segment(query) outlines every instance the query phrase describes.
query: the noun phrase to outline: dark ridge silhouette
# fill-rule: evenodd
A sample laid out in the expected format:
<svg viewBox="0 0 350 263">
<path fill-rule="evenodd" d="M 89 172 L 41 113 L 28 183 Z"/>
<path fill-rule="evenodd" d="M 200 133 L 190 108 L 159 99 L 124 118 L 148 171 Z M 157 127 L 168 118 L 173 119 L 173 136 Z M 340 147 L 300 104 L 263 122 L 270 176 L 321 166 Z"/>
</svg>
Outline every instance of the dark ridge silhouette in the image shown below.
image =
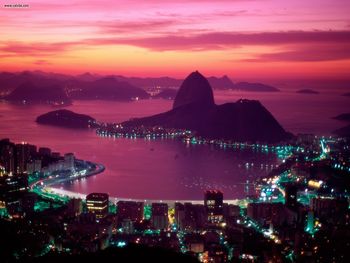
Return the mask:
<svg viewBox="0 0 350 263">
<path fill-rule="evenodd" d="M 8 95 L 4 97 L 6 100 L 13 101 L 39 102 L 65 104 L 71 102 L 67 95 L 64 89 L 61 85 L 57 84 L 52 84 L 51 86 L 48 82 L 48 86 L 45 86 L 45 83 L 38 85 L 31 82 L 27 82 L 22 84 L 15 89 Z"/>
<path fill-rule="evenodd" d="M 91 82 L 77 83 L 73 84 L 69 96 L 73 99 L 81 99 L 88 100 L 92 99 L 105 100 L 131 100 L 135 98 L 144 99 L 149 98 L 149 94 L 141 88 L 138 88 L 126 82 L 119 81 L 113 77 L 105 77 Z"/>
<path fill-rule="evenodd" d="M 280 91 L 280 90 L 272 86 L 260 83 L 259 83 L 240 82 L 234 85 L 234 89 L 238 90 L 247 91 L 266 92 L 276 92 Z"/>
<path fill-rule="evenodd" d="M 333 130 L 333 134 L 337 134 L 336 135 L 341 137 L 345 137 L 349 138 L 350 136 L 350 125 L 347 125 L 347 126 L 340 128 L 334 131 Z"/>
<path fill-rule="evenodd" d="M 114 75 L 114 77 L 120 81 L 128 82 L 129 83 L 135 86 L 145 88 L 153 88 L 159 86 L 163 88 L 178 88 L 181 84 L 183 80 L 167 77 L 144 78 L 136 77 L 126 77 L 119 75 Z"/>
<path fill-rule="evenodd" d="M 76 76 L 76 78 L 79 80 L 86 81 L 90 82 L 88 81 L 94 81 L 100 78 L 101 78 L 101 76 L 94 74 L 89 73 L 91 72 L 87 72 L 82 74 Z"/>
<path fill-rule="evenodd" d="M 311 89 L 302 89 L 297 91 L 296 92 L 296 93 L 309 94 L 319 94 L 319 92 Z"/>
<path fill-rule="evenodd" d="M 64 110 L 58 110 L 49 112 L 44 114 L 37 117 L 36 122 L 40 124 L 42 124 L 58 126 L 70 128 L 87 128 L 94 127 L 95 125 L 95 119 L 87 115 L 82 114 L 78 114 L 68 110 L 62 109 Z"/>
<path fill-rule="evenodd" d="M 187 105 L 192 104 L 197 104 L 201 107 L 210 107 L 215 105 L 214 100 L 213 92 L 211 87 L 207 79 L 201 75 L 198 71 L 191 73 L 183 82 L 178 91 L 173 105 L 173 109 Z"/>
<path fill-rule="evenodd" d="M 258 141 L 271 143 L 289 139 L 292 135 L 287 133 L 271 114 L 259 101 L 251 100 L 240 100 L 235 103 L 228 103 L 221 105 L 215 105 L 212 90 L 207 80 L 197 71 L 190 74 L 184 81 L 175 99 L 173 109 L 167 112 L 148 117 L 131 120 L 123 123 L 126 126 L 146 126 L 150 127 L 157 126 L 161 126 L 169 128 L 189 129 L 195 131 L 200 135 L 208 138 L 219 139 L 226 139 L 240 141 Z"/>
<path fill-rule="evenodd" d="M 153 96 L 153 98 L 159 98 L 172 100 L 175 99 L 177 92 L 177 90 L 169 88 L 167 88 L 163 89 L 159 94 Z"/>
<path fill-rule="evenodd" d="M 234 84 L 228 76 L 224 75 L 223 77 L 219 78 L 214 76 L 207 78 L 210 84 L 213 89 L 221 89 L 225 90 L 230 89 L 235 89 L 235 85 Z"/>
<path fill-rule="evenodd" d="M 332 118 L 335 119 L 343 121 L 350 121 L 350 113 L 342 113 L 344 114 L 340 114 Z"/>
<path fill-rule="evenodd" d="M 341 95 L 343 96 L 350 97 L 350 93 L 345 93 L 343 94 Z"/>
</svg>

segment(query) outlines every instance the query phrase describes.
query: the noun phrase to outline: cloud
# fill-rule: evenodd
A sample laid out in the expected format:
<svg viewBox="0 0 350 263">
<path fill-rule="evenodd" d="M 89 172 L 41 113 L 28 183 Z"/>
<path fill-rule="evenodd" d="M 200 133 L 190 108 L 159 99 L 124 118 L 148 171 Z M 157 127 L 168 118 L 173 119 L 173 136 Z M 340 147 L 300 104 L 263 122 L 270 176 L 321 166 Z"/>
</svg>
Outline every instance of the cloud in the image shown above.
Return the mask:
<svg viewBox="0 0 350 263">
<path fill-rule="evenodd" d="M 45 43 L 0 42 L 0 57 L 12 56 L 28 56 L 44 58 L 50 56 L 61 55 L 66 52 L 75 49 L 86 49 L 92 47 L 127 45 L 144 48 L 157 52 L 162 51 L 196 51 L 219 50 L 231 50 L 245 46 L 260 46 L 272 48 L 279 51 L 274 53 L 256 54 L 247 54 L 255 56 L 251 59 L 244 60 L 257 62 L 264 61 L 318 61 L 350 59 L 350 31 L 300 31 L 278 32 L 249 33 L 229 32 L 203 32 L 195 34 L 190 33 L 186 36 L 186 30 L 180 34 L 162 34 L 158 36 L 141 38 L 137 37 L 112 37 L 83 39 L 79 41 L 69 42 Z"/>
<path fill-rule="evenodd" d="M 33 62 L 35 63 L 33 64 L 38 65 L 48 65 L 52 64 L 48 61 L 43 59 L 39 59 Z"/>
<path fill-rule="evenodd" d="M 263 54 L 258 54 L 254 59 L 248 59 L 242 60 L 248 62 L 284 61 L 307 62 L 326 61 L 343 60 L 350 59 L 350 45 L 308 45 L 306 46 L 296 46 L 289 48 L 289 50 L 279 52 Z"/>
<path fill-rule="evenodd" d="M 246 45 L 267 46 L 293 44 L 318 43 L 350 44 L 350 31 L 289 31 L 287 32 L 274 32 L 252 33 L 220 32 L 214 32 L 198 34 L 192 34 L 188 36 L 184 35 L 171 34 L 151 37 L 135 38 L 136 37 L 128 38 L 100 38 L 88 39 L 84 41 L 86 44 L 99 45 L 131 45 L 157 51 L 180 50 L 196 50 L 194 49 L 209 50 L 221 49 L 244 46 Z"/>
<path fill-rule="evenodd" d="M 69 50 L 71 47 L 79 45 L 79 42 L 69 42 L 47 43 L 27 43 L 19 42 L 10 41 L 6 42 L 0 42 L 0 55 L 3 57 L 13 57 L 14 55 L 19 56 L 35 56 L 33 57 L 42 56 L 51 56 L 56 55 Z"/>
</svg>

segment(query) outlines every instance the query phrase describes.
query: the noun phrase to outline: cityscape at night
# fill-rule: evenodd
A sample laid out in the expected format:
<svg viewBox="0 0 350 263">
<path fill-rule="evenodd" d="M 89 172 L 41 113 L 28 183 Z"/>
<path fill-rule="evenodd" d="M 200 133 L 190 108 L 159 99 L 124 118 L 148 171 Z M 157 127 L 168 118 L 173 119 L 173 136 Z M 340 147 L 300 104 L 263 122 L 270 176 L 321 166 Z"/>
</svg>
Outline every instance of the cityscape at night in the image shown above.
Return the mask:
<svg viewBox="0 0 350 263">
<path fill-rule="evenodd" d="M 278 0 L 190 0 L 186 1 L 86 0 L 51 2 L 40 0 L 16 1 L 0 0 L 0 262 L 191 262 L 215 263 L 238 262 L 350 262 L 350 22 L 349 18 L 350 2 L 341 0 L 282 1 Z"/>
</svg>

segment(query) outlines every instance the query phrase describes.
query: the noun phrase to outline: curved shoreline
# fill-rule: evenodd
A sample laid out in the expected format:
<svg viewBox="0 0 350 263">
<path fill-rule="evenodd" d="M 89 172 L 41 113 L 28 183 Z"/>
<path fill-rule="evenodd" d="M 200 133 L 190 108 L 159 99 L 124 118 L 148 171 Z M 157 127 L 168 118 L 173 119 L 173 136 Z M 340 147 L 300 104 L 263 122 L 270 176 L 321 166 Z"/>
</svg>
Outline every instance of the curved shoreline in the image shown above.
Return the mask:
<svg viewBox="0 0 350 263">
<path fill-rule="evenodd" d="M 172 200 L 150 199 L 143 199 L 125 198 L 109 196 L 109 200 L 116 204 L 119 201 L 125 201 L 144 202 L 145 204 L 158 203 L 166 203 L 170 206 L 173 207 L 176 202 L 185 203 L 189 202 L 195 204 L 203 204 L 204 200 Z M 85 199 L 86 195 L 88 194 L 84 194 L 70 191 L 67 190 L 54 187 L 45 188 L 54 194 L 56 194 L 62 196 L 67 196 L 70 198 L 78 198 Z M 241 202 L 244 202 L 245 198 L 241 199 L 224 200 L 225 203 L 232 204 L 237 204 Z"/>
<path fill-rule="evenodd" d="M 105 166 L 101 164 L 88 161 L 80 160 L 79 161 L 78 159 L 74 161 L 80 163 L 85 163 L 96 168 L 92 171 L 90 171 L 83 173 L 81 173 L 85 170 L 80 170 L 78 175 L 74 176 L 71 175 L 67 177 L 61 178 L 54 177 L 54 178 L 50 177 L 42 179 L 36 181 L 31 183 L 29 186 L 30 189 L 32 189 L 39 184 L 41 184 L 42 185 L 41 190 L 45 190 L 48 189 L 48 186 L 76 180 L 78 179 L 87 178 L 91 176 L 96 175 L 101 173 L 105 170 Z"/>
</svg>

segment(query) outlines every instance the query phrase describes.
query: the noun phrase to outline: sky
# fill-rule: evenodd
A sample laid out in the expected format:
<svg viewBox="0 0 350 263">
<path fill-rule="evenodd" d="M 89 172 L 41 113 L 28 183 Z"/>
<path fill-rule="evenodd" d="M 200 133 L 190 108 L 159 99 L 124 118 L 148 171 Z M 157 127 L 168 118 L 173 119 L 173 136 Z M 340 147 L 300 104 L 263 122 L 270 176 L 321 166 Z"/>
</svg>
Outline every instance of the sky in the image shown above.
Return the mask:
<svg viewBox="0 0 350 263">
<path fill-rule="evenodd" d="M 76 74 L 91 72 L 103 74 L 119 74 L 129 76 L 162 76 L 183 77 L 196 69 L 207 75 L 228 75 L 234 78 L 286 79 L 291 78 L 309 79 L 336 78 L 340 79 L 348 77 L 350 69 L 350 0 L 295 0 L 291 1 L 275 0 L 162 0 L 129 1 L 85 0 L 52 1 L 44 0 L 0 0 L 0 71 L 40 70 Z M 12 4 L 27 5 L 23 8 L 8 6 Z"/>
</svg>

